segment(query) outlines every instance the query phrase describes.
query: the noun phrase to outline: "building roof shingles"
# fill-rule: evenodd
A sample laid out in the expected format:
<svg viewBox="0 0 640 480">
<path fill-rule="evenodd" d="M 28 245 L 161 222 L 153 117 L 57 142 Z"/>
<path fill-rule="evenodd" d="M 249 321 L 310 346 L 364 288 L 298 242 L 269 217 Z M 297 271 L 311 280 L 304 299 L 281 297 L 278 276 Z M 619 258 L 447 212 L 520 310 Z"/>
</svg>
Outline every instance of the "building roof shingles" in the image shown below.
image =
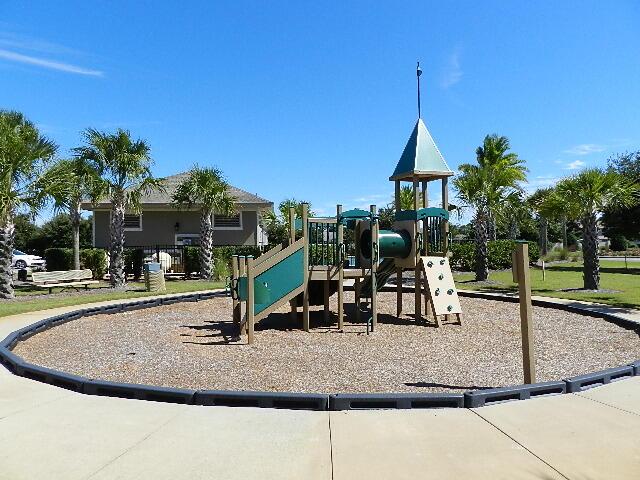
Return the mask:
<svg viewBox="0 0 640 480">
<path fill-rule="evenodd" d="M 188 176 L 188 172 L 184 172 L 166 177 L 164 183 L 165 191 L 153 191 L 146 195 L 143 195 L 141 199 L 141 205 L 170 205 L 172 196 L 180 182 Z M 236 203 L 240 205 L 247 204 L 254 205 L 263 208 L 269 208 L 274 204 L 270 201 L 241 189 L 230 184 L 230 193 L 237 199 Z M 102 200 L 96 207 L 102 207 L 110 205 L 109 201 Z M 92 209 L 94 208 L 90 203 L 84 202 L 83 207 L 87 209 Z"/>
</svg>

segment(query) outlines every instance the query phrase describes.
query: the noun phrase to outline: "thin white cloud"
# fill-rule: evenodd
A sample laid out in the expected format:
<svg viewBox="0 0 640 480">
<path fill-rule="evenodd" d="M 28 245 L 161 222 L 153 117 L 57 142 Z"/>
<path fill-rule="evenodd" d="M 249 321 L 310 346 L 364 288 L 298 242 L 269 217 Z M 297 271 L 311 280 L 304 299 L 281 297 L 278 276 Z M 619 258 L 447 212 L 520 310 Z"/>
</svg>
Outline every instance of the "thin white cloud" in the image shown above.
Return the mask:
<svg viewBox="0 0 640 480">
<path fill-rule="evenodd" d="M 460 49 L 456 48 L 449 56 L 444 70 L 441 77 L 440 86 L 445 89 L 447 89 L 458 83 L 462 79 L 463 73 L 460 63 Z"/>
<path fill-rule="evenodd" d="M 579 144 L 568 149 L 564 151 L 564 153 L 583 156 L 584 155 L 589 155 L 589 154 L 602 152 L 606 150 L 606 146 L 597 144 Z"/>
<path fill-rule="evenodd" d="M 89 69 L 72 64 L 59 62 L 42 58 L 26 55 L 3 49 L 0 49 L 0 59 L 2 59 L 14 62 L 36 66 L 42 68 L 80 75 L 89 76 L 102 77 L 104 72 L 97 70 Z"/>
<path fill-rule="evenodd" d="M 26 50 L 41 54 L 64 55 L 82 55 L 82 52 L 59 44 L 9 32 L 0 32 L 0 48 L 23 51 Z"/>
<path fill-rule="evenodd" d="M 570 162 L 563 168 L 566 170 L 576 170 L 581 168 L 585 166 L 587 164 L 586 163 L 580 160 L 577 160 Z"/>
</svg>

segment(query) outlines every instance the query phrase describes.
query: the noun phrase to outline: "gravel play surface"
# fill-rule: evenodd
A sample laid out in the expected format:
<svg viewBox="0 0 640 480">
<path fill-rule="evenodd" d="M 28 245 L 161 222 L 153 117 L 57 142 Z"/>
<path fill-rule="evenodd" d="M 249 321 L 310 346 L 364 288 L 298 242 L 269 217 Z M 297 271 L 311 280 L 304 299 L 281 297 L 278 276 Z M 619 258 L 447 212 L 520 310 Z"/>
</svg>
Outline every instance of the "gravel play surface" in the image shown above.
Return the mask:
<svg viewBox="0 0 640 480">
<path fill-rule="evenodd" d="M 379 325 L 375 333 L 367 336 L 364 323 L 354 323 L 353 304 L 347 305 L 347 320 L 344 333 L 339 333 L 334 325 L 324 325 L 322 309 L 312 309 L 310 334 L 301 330 L 301 317 L 296 323 L 290 319 L 287 307 L 256 324 L 255 344 L 251 346 L 234 338 L 236 331 L 231 321 L 231 298 L 222 297 L 196 303 L 184 303 L 130 312 L 82 318 L 38 334 L 17 345 L 15 351 L 30 362 L 87 377 L 126 382 L 188 388 L 312 392 L 412 392 L 463 391 L 476 388 L 522 384 L 519 306 L 513 303 L 467 298 L 461 298 L 464 313 L 462 326 L 452 323 L 436 328 L 413 321 L 413 294 L 404 294 L 404 315 L 395 317 L 395 293 L 380 293 L 379 298 Z M 640 339 L 638 333 L 595 318 L 547 308 L 534 308 L 537 381 L 555 380 L 624 364 L 640 358 Z M 347 292 L 346 299 L 352 301 L 352 294 Z M 332 311 L 336 310 L 334 294 Z"/>
</svg>

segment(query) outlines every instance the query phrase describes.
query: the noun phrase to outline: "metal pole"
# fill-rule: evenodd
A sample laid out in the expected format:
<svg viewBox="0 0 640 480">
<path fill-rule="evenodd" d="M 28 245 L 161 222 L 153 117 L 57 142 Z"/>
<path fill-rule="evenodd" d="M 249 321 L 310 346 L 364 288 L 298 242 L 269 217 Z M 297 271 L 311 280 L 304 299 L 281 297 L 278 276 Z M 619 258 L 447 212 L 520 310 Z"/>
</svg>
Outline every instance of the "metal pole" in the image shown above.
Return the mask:
<svg viewBox="0 0 640 480">
<path fill-rule="evenodd" d="M 417 67 L 416 71 L 417 79 L 417 90 L 418 110 L 418 118 L 421 118 L 421 110 L 420 89 L 420 77 L 422 73 L 419 62 L 417 62 Z"/>
</svg>

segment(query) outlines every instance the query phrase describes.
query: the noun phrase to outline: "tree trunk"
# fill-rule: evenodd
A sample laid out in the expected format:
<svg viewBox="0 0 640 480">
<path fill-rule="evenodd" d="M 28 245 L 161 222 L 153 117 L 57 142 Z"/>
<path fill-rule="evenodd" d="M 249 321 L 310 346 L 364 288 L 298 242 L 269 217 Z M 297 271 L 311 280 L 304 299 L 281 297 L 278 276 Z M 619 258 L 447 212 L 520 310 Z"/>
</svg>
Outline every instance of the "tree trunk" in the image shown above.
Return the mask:
<svg viewBox="0 0 640 480">
<path fill-rule="evenodd" d="M 589 215 L 584 217 L 582 221 L 583 233 L 583 255 L 584 261 L 583 266 L 584 288 L 591 290 L 598 290 L 600 278 L 599 269 L 600 268 L 598 252 L 597 229 L 597 220 L 595 212 Z"/>
<path fill-rule="evenodd" d="M 123 254 L 125 238 L 124 237 L 124 224 L 125 208 L 123 196 L 121 194 L 112 198 L 112 205 L 110 225 L 110 263 L 109 267 L 110 279 L 110 283 L 113 288 L 124 288 L 126 281 L 124 270 L 124 254 Z"/>
<path fill-rule="evenodd" d="M 0 299 L 11 299 L 15 297 L 13 283 L 12 260 L 13 244 L 15 229 L 11 214 L 0 228 Z"/>
<path fill-rule="evenodd" d="M 562 234 L 562 239 L 563 249 L 566 250 L 568 249 L 568 245 L 567 226 L 567 218 L 566 216 L 562 216 L 561 222 Z"/>
<path fill-rule="evenodd" d="M 513 217 L 510 220 L 509 231 L 509 235 L 511 240 L 517 240 L 520 234 L 517 218 Z"/>
<path fill-rule="evenodd" d="M 70 208 L 70 215 L 72 227 L 73 245 L 73 261 L 75 270 L 80 270 L 80 224 L 81 214 L 80 205 L 79 203 Z"/>
<path fill-rule="evenodd" d="M 200 231 L 200 276 L 204 279 L 211 280 L 213 276 L 213 264 L 212 259 L 213 237 L 212 212 L 208 210 L 201 210 Z"/>
<path fill-rule="evenodd" d="M 546 218 L 541 216 L 539 220 L 539 232 L 540 238 L 539 242 L 540 250 L 541 255 L 546 255 L 548 252 L 548 222 Z"/>
<path fill-rule="evenodd" d="M 480 210 L 476 212 L 476 216 L 474 224 L 475 228 L 475 254 L 476 266 L 475 270 L 476 276 L 476 281 L 487 281 L 489 272 L 488 265 L 488 236 L 487 227 L 488 223 L 487 218 L 483 211 Z"/>
<path fill-rule="evenodd" d="M 487 233 L 488 239 L 492 241 L 496 241 L 497 239 L 497 225 L 494 217 L 490 212 L 487 216 L 486 225 L 487 223 Z"/>
</svg>

